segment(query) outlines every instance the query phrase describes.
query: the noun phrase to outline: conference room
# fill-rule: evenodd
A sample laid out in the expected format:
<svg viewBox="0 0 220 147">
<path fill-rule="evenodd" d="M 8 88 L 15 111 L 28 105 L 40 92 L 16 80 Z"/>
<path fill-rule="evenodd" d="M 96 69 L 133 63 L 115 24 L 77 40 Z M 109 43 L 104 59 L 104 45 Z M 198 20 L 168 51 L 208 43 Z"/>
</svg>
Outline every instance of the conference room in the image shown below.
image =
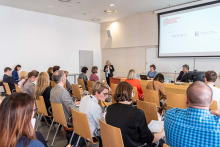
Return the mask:
<svg viewBox="0 0 220 147">
<path fill-rule="evenodd" d="M 49 0 L 45 1 L 23 0 L 1 0 L 0 5 L 0 47 L 2 51 L 0 70 L 0 143 L 2 147 L 30 147 L 34 146 L 45 147 L 83 147 L 87 146 L 102 147 L 152 147 L 219 146 L 220 140 L 220 77 L 220 69 L 218 65 L 220 61 L 220 22 L 219 18 L 220 10 L 220 0 L 214 0 L 157 0 L 153 1 L 149 0 L 107 0 L 103 1 L 97 0 L 90 1 L 82 0 Z"/>
</svg>

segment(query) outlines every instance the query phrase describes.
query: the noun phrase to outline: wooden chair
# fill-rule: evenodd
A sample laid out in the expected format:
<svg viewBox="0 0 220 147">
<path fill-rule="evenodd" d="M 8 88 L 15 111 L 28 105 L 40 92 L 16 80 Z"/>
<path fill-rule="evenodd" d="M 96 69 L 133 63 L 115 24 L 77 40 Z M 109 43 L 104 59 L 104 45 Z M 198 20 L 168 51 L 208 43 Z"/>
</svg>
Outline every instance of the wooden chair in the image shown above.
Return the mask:
<svg viewBox="0 0 220 147">
<path fill-rule="evenodd" d="M 154 90 L 145 89 L 144 92 L 144 100 L 145 102 L 156 103 L 157 106 L 160 107 L 160 105 L 158 91 Z"/>
<path fill-rule="evenodd" d="M 164 143 L 163 146 L 164 147 L 171 147 L 169 146 L 168 145 Z"/>
<path fill-rule="evenodd" d="M 175 107 L 172 107 L 168 105 L 167 104 L 166 110 L 169 111 L 167 110 L 171 109 Z"/>
<path fill-rule="evenodd" d="M 40 115 L 37 115 L 41 117 L 38 119 L 37 118 L 38 122 L 35 124 L 37 124 L 36 128 L 36 132 L 43 116 L 44 118 L 45 116 L 51 118 L 53 117 L 50 115 L 48 115 L 48 114 L 45 103 L 43 96 L 39 96 L 39 97 L 34 100 L 36 100 L 36 104 L 38 108 L 37 113 Z M 46 141 L 48 141 L 49 135 L 50 132 L 54 122 L 54 119 L 53 119 L 48 132 L 47 136 Z M 47 122 L 46 118 L 45 121 Z"/>
<path fill-rule="evenodd" d="M 107 124 L 100 119 L 99 118 L 100 128 L 102 141 L 103 147 L 124 147 L 123 141 L 121 133 L 121 130 L 120 129 Z"/>
<path fill-rule="evenodd" d="M 213 103 L 211 104 L 209 109 L 214 110 L 218 110 L 218 105 L 216 100 L 213 100 Z"/>
<path fill-rule="evenodd" d="M 83 90 L 86 90 L 85 83 L 84 85 L 84 80 L 82 79 L 77 79 L 78 83 L 78 85 L 81 85 Z"/>
<path fill-rule="evenodd" d="M 77 100 L 81 100 L 82 97 L 80 91 L 79 85 L 76 85 L 72 84 L 72 90 L 73 98 L 74 96 Z"/>
<path fill-rule="evenodd" d="M 17 84 L 13 84 L 15 85 L 16 92 L 22 92 L 21 88 L 19 88 Z"/>
<path fill-rule="evenodd" d="M 103 107 L 111 105 L 111 103 L 105 102 L 99 100 L 98 103 L 101 107 Z"/>
<path fill-rule="evenodd" d="M 114 96 L 116 88 L 117 88 L 118 84 L 111 83 L 111 89 L 112 95 L 111 93 L 112 97 L 112 104 L 116 103 L 115 99 L 114 101 Z"/>
<path fill-rule="evenodd" d="M 64 84 L 64 88 L 67 90 L 66 84 Z"/>
<path fill-rule="evenodd" d="M 181 94 L 169 93 L 167 93 L 167 99 L 166 104 L 172 107 L 177 108 L 185 109 L 187 108 L 186 103 L 186 96 Z"/>
<path fill-rule="evenodd" d="M 81 137 L 82 137 L 85 139 L 86 145 L 88 140 L 89 141 L 94 144 L 96 144 L 99 142 L 95 140 L 93 140 L 92 135 L 91 133 L 89 124 L 88 119 L 86 114 L 78 112 L 72 108 L 71 107 L 72 119 L 74 128 L 76 135 L 77 133 L 80 137 L 78 139 L 76 146 L 78 146 L 78 143 Z M 94 133 L 93 131 L 92 133 Z"/>
<path fill-rule="evenodd" d="M 151 103 L 137 100 L 137 108 L 138 108 L 144 111 L 147 123 L 149 124 L 151 121 L 152 120 L 158 120 L 158 118 L 157 107 L 155 103 Z"/>
<path fill-rule="evenodd" d="M 87 80 L 87 86 L 92 88 L 94 83 L 94 81 Z"/>
<path fill-rule="evenodd" d="M 133 91 L 135 95 L 132 99 L 132 103 L 135 103 L 138 99 L 139 101 L 138 94 L 137 87 L 133 87 Z"/>
<path fill-rule="evenodd" d="M 58 130 L 60 126 L 60 125 L 64 126 L 64 128 L 69 130 L 71 131 L 75 130 L 72 127 L 68 127 L 65 116 L 63 109 L 63 107 L 61 103 L 55 103 L 51 102 L 51 105 L 53 114 L 53 118 L 56 123 L 58 123 L 58 127 L 57 128 L 52 142 L 51 147 L 53 147 L 53 144 L 55 140 Z M 72 135 L 69 143 L 71 144 L 74 133 L 74 131 Z"/>
<path fill-rule="evenodd" d="M 170 86 L 165 86 L 165 91 L 168 93 L 172 93 L 179 94 L 186 95 L 186 88 L 178 88 Z"/>
<path fill-rule="evenodd" d="M 4 83 L 6 82 L 3 83 L 6 91 L 6 94 L 11 95 L 11 91 L 9 87 L 8 83 Z"/>
<path fill-rule="evenodd" d="M 90 96 L 92 93 L 92 88 L 90 87 L 88 87 L 89 91 Z"/>
<path fill-rule="evenodd" d="M 55 82 L 51 80 L 50 83 L 51 81 L 51 87 L 54 88 L 56 84 L 55 83 Z"/>
</svg>

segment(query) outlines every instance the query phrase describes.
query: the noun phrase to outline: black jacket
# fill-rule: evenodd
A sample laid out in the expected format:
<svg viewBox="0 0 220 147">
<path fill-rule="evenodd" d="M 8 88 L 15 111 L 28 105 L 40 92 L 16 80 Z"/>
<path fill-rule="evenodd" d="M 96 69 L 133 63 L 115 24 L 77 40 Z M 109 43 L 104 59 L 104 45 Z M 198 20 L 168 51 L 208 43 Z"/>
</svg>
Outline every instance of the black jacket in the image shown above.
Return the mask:
<svg viewBox="0 0 220 147">
<path fill-rule="evenodd" d="M 180 80 L 181 82 L 189 82 L 187 81 L 187 73 L 184 75 L 184 72 L 182 71 L 180 73 L 177 79 L 177 81 Z M 183 75 L 184 75 L 184 76 Z"/>
<path fill-rule="evenodd" d="M 12 93 L 13 88 L 14 89 L 15 89 L 15 85 L 13 84 L 18 84 L 18 81 L 17 81 L 13 78 L 12 77 L 5 74 L 4 74 L 3 78 L 3 82 L 8 83 L 9 87 Z"/>
<path fill-rule="evenodd" d="M 108 77 L 113 77 L 114 68 L 113 65 L 111 65 L 109 66 L 113 68 L 111 69 L 110 70 L 110 76 Z M 105 70 L 107 69 L 105 68 L 108 68 L 107 64 L 106 66 L 105 64 L 103 72 L 106 72 Z"/>
</svg>

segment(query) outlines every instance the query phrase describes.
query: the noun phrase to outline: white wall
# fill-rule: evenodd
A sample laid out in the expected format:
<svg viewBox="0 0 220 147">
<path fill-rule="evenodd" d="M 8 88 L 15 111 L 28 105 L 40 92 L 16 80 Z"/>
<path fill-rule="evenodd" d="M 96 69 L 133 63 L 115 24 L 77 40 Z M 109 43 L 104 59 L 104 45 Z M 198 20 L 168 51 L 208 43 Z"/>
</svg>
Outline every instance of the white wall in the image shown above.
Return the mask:
<svg viewBox="0 0 220 147">
<path fill-rule="evenodd" d="M 4 68 L 8 66 L 12 68 L 17 64 L 21 64 L 22 68 L 21 71 L 26 70 L 24 71 L 38 70 L 39 72 L 46 71 L 50 66 L 59 65 L 61 69 L 69 71 L 71 73 L 79 73 L 79 50 L 92 50 L 94 55 L 93 60 L 94 58 L 93 64 L 97 66 L 101 69 L 101 60 L 100 37 L 100 24 L 88 22 L 67 18 L 52 15 L 29 11 L 25 10 L 2 6 L 0 6 L 0 75 L 0 79 L 2 79 L 4 72 Z M 69 82 L 73 83 L 72 81 Z"/>
</svg>

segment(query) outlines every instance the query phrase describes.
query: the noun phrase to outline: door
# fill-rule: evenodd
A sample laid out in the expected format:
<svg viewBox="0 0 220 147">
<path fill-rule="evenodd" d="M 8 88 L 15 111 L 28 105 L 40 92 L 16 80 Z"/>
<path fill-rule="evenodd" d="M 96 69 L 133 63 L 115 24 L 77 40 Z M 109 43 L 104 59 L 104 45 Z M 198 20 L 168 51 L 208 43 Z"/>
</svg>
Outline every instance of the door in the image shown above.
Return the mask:
<svg viewBox="0 0 220 147">
<path fill-rule="evenodd" d="M 88 69 L 87 74 L 86 74 L 88 78 L 89 79 L 91 72 L 91 70 L 93 66 L 93 51 L 80 50 L 79 53 L 79 73 L 81 73 L 81 71 L 82 67 L 86 66 Z"/>
</svg>

